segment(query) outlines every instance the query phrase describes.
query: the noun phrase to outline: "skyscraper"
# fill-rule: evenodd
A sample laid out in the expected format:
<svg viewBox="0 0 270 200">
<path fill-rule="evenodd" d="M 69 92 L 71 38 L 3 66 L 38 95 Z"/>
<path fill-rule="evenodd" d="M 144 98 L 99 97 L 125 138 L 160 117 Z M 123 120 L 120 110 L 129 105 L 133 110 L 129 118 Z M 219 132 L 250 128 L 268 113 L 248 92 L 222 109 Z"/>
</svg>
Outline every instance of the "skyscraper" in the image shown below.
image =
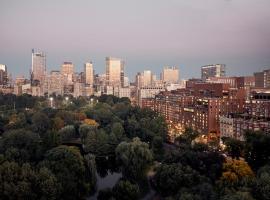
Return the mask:
<svg viewBox="0 0 270 200">
<path fill-rule="evenodd" d="M 8 78 L 7 69 L 6 65 L 0 64 L 0 85 L 7 85 L 8 81 Z"/>
<path fill-rule="evenodd" d="M 151 86 L 153 81 L 153 76 L 151 71 L 149 70 L 145 70 L 143 73 L 143 86 Z"/>
<path fill-rule="evenodd" d="M 73 83 L 74 70 L 74 66 L 72 62 L 64 62 L 61 67 L 61 73 L 64 79 L 64 83 L 65 85 L 69 85 Z"/>
<path fill-rule="evenodd" d="M 37 80 L 41 82 L 45 79 L 46 73 L 46 55 L 44 53 L 40 52 L 35 52 L 33 48 L 32 50 L 32 68 L 31 72 L 32 76 L 32 81 Z"/>
<path fill-rule="evenodd" d="M 178 83 L 179 79 L 179 69 L 176 67 L 169 67 L 168 66 L 164 67 L 164 68 L 161 75 L 161 80 L 165 83 Z"/>
<path fill-rule="evenodd" d="M 209 65 L 203 66 L 201 68 L 201 77 L 203 81 L 207 80 L 210 77 L 224 77 L 226 75 L 225 66 L 224 64 L 217 64 L 213 65 Z"/>
<path fill-rule="evenodd" d="M 118 86 L 123 87 L 124 83 L 124 63 L 121 59 L 109 57 L 106 57 L 106 85 L 109 86 Z"/>
<path fill-rule="evenodd" d="M 51 71 L 48 77 L 48 94 L 64 95 L 63 94 L 64 87 L 63 82 L 63 77 L 61 73 L 59 72 L 61 71 Z"/>
<path fill-rule="evenodd" d="M 85 62 L 84 69 L 84 74 L 85 80 L 85 84 L 89 85 L 93 85 L 94 83 L 94 71 L 92 62 L 87 62 L 86 64 Z"/>
</svg>

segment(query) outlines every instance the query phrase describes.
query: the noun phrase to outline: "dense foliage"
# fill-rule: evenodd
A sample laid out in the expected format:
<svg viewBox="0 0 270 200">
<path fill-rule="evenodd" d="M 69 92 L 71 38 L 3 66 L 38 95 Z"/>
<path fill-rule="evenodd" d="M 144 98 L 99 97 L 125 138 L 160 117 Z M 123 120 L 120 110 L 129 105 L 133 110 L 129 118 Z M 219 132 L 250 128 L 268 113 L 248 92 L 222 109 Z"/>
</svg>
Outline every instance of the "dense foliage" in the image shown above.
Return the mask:
<svg viewBox="0 0 270 200">
<path fill-rule="evenodd" d="M 109 166 L 113 171 L 121 173 L 121 178 L 111 187 L 99 191 L 97 199 L 141 199 L 152 187 L 155 193 L 149 198 L 154 198 L 155 194 L 159 198 L 170 199 L 219 200 L 236 199 L 253 200 L 251 199 L 270 200 L 270 136 L 262 132 L 246 132 L 245 142 L 229 138 L 221 138 L 226 148 L 220 149 L 216 140 L 206 143 L 201 142 L 199 133 L 189 128 L 177 138 L 175 144 L 166 143 L 168 129 L 164 118 L 150 110 L 132 106 L 129 99 L 104 95 L 100 97 L 80 98 L 53 96 L 54 102 L 52 108 L 49 100 L 43 97 L 4 95 L 0 94 L 0 199 L 84 199 L 96 191 L 97 173 L 103 178 L 109 173 L 100 166 Z"/>
<path fill-rule="evenodd" d="M 115 198 L 136 199 L 141 196 L 141 179 L 146 180 L 146 171 L 152 163 L 154 157 L 162 158 L 164 150 L 163 143 L 167 133 L 167 126 L 163 118 L 151 111 L 132 106 L 127 98 L 120 99 L 113 96 L 105 96 L 88 98 L 67 98 L 54 96 L 53 108 L 48 99 L 26 95 L 20 96 L 0 94 L 0 135 L 0 199 L 82 199 L 96 190 L 96 169 L 97 159 L 116 160 L 111 157 L 118 157 L 116 166 L 120 165 L 119 170 L 123 171 L 123 178 L 112 188 Z M 133 149 L 136 149 L 131 156 L 124 159 Z M 128 162 L 133 164 L 130 169 Z"/>
</svg>

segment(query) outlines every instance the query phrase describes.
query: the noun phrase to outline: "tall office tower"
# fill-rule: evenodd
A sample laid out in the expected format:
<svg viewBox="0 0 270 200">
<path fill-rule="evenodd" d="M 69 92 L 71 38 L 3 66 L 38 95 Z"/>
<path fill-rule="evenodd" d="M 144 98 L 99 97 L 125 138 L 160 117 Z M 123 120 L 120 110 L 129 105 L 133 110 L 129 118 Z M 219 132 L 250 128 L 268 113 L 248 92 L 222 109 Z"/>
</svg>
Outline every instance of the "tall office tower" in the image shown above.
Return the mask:
<svg viewBox="0 0 270 200">
<path fill-rule="evenodd" d="M 64 95 L 63 94 L 64 87 L 63 82 L 63 75 L 59 72 L 61 71 L 51 71 L 48 77 L 48 94 Z"/>
<path fill-rule="evenodd" d="M 161 77 L 162 82 L 167 83 L 178 83 L 179 79 L 179 69 L 176 67 L 170 67 L 166 66 L 166 68 L 165 66 L 162 72 Z"/>
<path fill-rule="evenodd" d="M 270 88 L 270 69 L 266 70 L 265 70 L 261 72 L 258 72 L 254 73 L 255 81 L 255 87 L 262 88 Z"/>
<path fill-rule="evenodd" d="M 203 66 L 201 68 L 201 77 L 203 81 L 204 81 L 211 77 L 224 77 L 226 75 L 225 66 L 224 64 L 217 64 L 213 65 L 209 65 Z"/>
<path fill-rule="evenodd" d="M 94 71 L 92 62 L 88 62 L 84 64 L 84 70 L 85 84 L 89 85 L 93 85 L 94 83 Z"/>
<path fill-rule="evenodd" d="M 33 48 L 32 51 L 32 71 L 31 69 L 32 78 L 31 76 L 32 81 L 37 80 L 41 82 L 44 81 L 46 74 L 46 55 L 44 53 L 40 52 L 35 52 Z"/>
<path fill-rule="evenodd" d="M 6 65 L 0 64 L 0 85 L 7 85 L 8 83 L 8 76 L 7 69 Z"/>
<path fill-rule="evenodd" d="M 64 79 L 65 84 L 69 84 L 68 85 L 73 83 L 74 69 L 74 64 L 73 66 L 72 62 L 64 62 L 61 67 L 61 73 L 64 78 Z"/>
<path fill-rule="evenodd" d="M 121 59 L 109 57 L 106 57 L 106 85 L 109 86 L 119 86 L 123 87 L 124 83 L 124 63 Z"/>
<path fill-rule="evenodd" d="M 147 86 L 151 86 L 153 82 L 153 75 L 151 71 L 149 70 L 145 70 L 143 73 L 143 87 Z"/>
</svg>

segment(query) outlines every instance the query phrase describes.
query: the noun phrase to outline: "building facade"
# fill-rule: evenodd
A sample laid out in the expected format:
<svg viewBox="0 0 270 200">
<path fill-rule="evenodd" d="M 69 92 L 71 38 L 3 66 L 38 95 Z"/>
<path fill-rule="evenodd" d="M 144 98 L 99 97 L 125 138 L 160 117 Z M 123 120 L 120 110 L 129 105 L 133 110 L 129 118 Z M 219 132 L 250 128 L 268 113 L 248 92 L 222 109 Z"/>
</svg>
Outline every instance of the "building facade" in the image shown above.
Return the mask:
<svg viewBox="0 0 270 200">
<path fill-rule="evenodd" d="M 45 53 L 41 52 L 35 52 L 33 48 L 32 50 L 32 72 L 31 70 L 32 76 L 32 81 L 36 80 L 42 83 L 45 79 L 46 75 L 46 57 Z"/>
<path fill-rule="evenodd" d="M 88 62 L 84 64 L 84 70 L 85 84 L 90 85 L 92 85 L 93 87 L 94 83 L 94 71 L 92 62 Z"/>
<path fill-rule="evenodd" d="M 161 79 L 163 83 L 169 83 L 174 84 L 178 83 L 179 79 L 179 69 L 176 67 L 171 67 L 165 66 L 161 74 Z"/>
<path fill-rule="evenodd" d="M 119 86 L 123 87 L 124 83 L 124 63 L 121 59 L 109 57 L 107 57 L 106 60 L 106 85 L 111 86 Z"/>
<path fill-rule="evenodd" d="M 204 82 L 205 81 L 209 78 L 212 77 L 224 77 L 226 74 L 225 65 L 223 64 L 216 64 L 214 65 L 210 65 L 202 66 L 201 69 L 201 78 Z"/>
</svg>

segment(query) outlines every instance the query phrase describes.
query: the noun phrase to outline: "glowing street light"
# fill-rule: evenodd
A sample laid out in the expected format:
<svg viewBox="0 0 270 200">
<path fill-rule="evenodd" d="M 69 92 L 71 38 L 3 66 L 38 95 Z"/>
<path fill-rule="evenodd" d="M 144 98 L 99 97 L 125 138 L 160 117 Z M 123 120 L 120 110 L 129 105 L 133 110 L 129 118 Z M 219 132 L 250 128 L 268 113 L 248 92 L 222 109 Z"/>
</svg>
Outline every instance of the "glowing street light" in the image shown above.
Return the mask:
<svg viewBox="0 0 270 200">
<path fill-rule="evenodd" d="M 53 107 L 53 97 L 51 97 L 49 98 L 50 102 L 51 108 Z"/>
</svg>

